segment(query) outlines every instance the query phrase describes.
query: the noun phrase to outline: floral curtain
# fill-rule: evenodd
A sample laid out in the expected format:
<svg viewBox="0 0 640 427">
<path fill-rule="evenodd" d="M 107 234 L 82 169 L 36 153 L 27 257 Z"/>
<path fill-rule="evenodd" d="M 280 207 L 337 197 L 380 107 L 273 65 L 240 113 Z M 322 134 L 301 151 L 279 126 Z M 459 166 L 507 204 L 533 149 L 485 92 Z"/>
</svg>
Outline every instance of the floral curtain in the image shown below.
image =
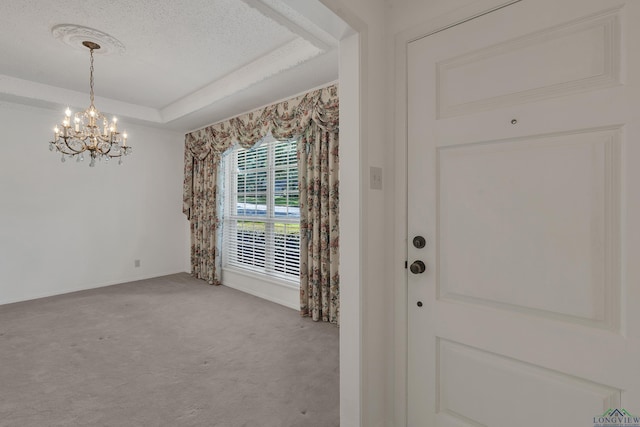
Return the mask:
<svg viewBox="0 0 640 427">
<path fill-rule="evenodd" d="M 222 154 L 236 142 L 247 149 L 261 140 L 270 132 L 276 140 L 298 138 L 299 185 L 301 212 L 301 247 L 300 296 L 301 314 L 317 320 L 339 324 L 339 283 L 338 262 L 339 256 L 338 195 L 338 144 L 339 110 L 337 86 L 333 85 L 187 134 L 185 140 L 185 165 L 183 211 L 189 219 L 191 232 L 191 269 L 194 276 L 216 285 L 221 283 L 220 236 L 218 232 L 220 205 L 218 194 L 218 172 Z"/>
</svg>

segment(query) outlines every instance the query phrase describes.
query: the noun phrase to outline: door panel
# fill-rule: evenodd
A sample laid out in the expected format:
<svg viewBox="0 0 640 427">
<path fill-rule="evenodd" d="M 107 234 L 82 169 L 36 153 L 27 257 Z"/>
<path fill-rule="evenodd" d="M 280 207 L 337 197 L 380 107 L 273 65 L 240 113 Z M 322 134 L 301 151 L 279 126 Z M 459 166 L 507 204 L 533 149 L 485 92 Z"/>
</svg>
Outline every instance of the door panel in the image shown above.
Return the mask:
<svg viewBox="0 0 640 427">
<path fill-rule="evenodd" d="M 438 189 L 438 290 L 441 299 L 457 299 L 476 304 L 489 304 L 507 310 L 523 310 L 543 316 L 551 315 L 569 321 L 581 321 L 612 328 L 620 314 L 605 303 L 619 299 L 619 277 L 612 274 L 611 265 L 620 265 L 617 255 L 620 243 L 616 230 L 619 225 L 619 128 L 590 130 L 560 135 L 556 134 L 441 148 L 437 150 Z"/>
<path fill-rule="evenodd" d="M 470 113 L 500 106 L 516 105 L 527 101 L 555 97 L 600 87 L 607 87 L 619 83 L 619 56 L 620 48 L 619 9 L 613 8 L 530 34 L 510 39 L 448 59 L 437 62 L 438 117 L 446 117 Z M 510 65 L 518 64 L 517 73 Z"/>
<path fill-rule="evenodd" d="M 640 22 L 640 2 L 617 0 L 526 0 L 408 44 L 408 241 L 418 234 L 427 237 L 426 248 L 408 247 L 409 261 L 423 260 L 428 268 L 423 274 L 408 273 L 408 387 L 409 405 L 408 426 L 581 426 L 593 424 L 593 417 L 612 407 L 625 407 L 630 413 L 640 413 L 640 315 L 640 269 L 634 259 L 640 259 L 640 192 L 633 190 L 640 180 L 640 79 L 640 32 L 633 23 Z"/>
<path fill-rule="evenodd" d="M 615 408 L 619 406 L 620 390 L 612 388 L 498 355 L 447 340 L 439 340 L 437 344 L 438 380 L 437 388 L 438 410 L 438 425 L 449 425 L 455 422 L 473 426 L 479 424 L 488 426 L 503 425 L 505 419 L 512 420 L 513 425 L 522 425 L 516 420 L 525 419 L 535 419 L 541 426 L 556 426 L 571 425 L 577 414 L 589 414 L 595 407 Z M 544 411 L 529 402 L 536 396 L 545 396 Z M 491 384 L 491 393 L 487 392 L 486 384 Z M 498 401 L 506 404 L 495 406 Z M 488 411 L 487 407 L 495 410 Z"/>
</svg>

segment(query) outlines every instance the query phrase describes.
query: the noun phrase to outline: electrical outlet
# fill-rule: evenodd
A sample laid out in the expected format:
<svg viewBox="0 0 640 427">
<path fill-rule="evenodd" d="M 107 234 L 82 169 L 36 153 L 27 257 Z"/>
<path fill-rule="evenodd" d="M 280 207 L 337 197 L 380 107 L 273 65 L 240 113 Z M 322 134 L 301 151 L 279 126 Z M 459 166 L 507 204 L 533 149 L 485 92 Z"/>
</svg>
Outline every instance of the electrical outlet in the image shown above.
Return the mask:
<svg viewBox="0 0 640 427">
<path fill-rule="evenodd" d="M 134 265 L 136 268 L 140 267 L 141 263 L 139 259 L 137 259 L 134 261 Z"/>
<path fill-rule="evenodd" d="M 376 190 L 382 190 L 382 169 L 381 167 L 377 167 L 371 166 L 370 169 L 370 188 Z"/>
</svg>

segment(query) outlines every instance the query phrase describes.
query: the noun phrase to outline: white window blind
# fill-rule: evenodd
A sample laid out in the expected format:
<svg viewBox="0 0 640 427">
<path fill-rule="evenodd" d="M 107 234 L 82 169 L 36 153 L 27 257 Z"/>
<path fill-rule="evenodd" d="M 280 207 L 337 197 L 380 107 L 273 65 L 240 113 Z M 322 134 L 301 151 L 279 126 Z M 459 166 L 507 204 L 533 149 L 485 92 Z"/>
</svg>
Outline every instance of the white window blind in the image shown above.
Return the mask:
<svg viewBox="0 0 640 427">
<path fill-rule="evenodd" d="M 277 141 L 271 140 L 251 149 L 235 148 L 227 157 L 225 163 L 226 178 L 225 183 L 225 213 L 223 227 L 223 261 L 225 265 L 299 282 L 300 230 L 300 219 L 296 141 Z"/>
</svg>

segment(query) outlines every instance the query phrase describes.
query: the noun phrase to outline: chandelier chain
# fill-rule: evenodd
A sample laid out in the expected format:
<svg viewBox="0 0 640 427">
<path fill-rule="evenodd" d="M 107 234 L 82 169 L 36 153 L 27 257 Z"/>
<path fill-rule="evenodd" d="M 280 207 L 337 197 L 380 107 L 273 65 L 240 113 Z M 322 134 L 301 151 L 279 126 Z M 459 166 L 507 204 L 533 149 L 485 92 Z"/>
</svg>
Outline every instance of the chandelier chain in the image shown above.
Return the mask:
<svg viewBox="0 0 640 427">
<path fill-rule="evenodd" d="M 94 70 L 94 66 L 93 49 L 90 49 L 90 103 L 93 108 L 94 104 L 94 79 L 93 74 Z"/>
</svg>

